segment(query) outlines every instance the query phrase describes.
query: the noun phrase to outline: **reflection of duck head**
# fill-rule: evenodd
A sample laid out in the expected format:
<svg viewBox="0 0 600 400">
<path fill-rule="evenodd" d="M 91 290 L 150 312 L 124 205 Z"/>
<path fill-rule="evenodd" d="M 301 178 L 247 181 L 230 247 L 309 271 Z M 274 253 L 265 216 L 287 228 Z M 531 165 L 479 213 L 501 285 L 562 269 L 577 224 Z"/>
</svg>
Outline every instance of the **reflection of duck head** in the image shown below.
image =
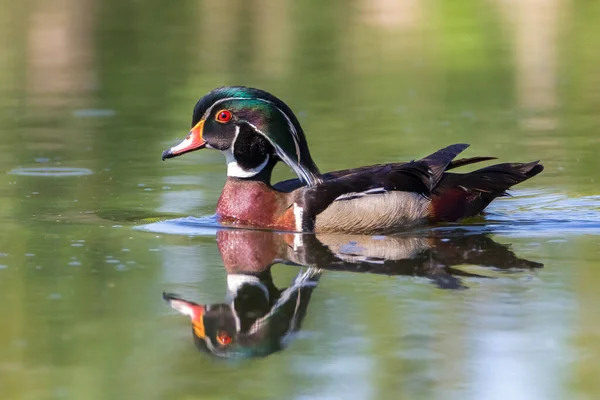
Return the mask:
<svg viewBox="0 0 600 400">
<path fill-rule="evenodd" d="M 312 292 L 320 277 L 322 269 L 391 275 L 422 276 L 430 279 L 442 288 L 464 288 L 460 277 L 487 277 L 463 271 L 452 266 L 473 264 L 498 269 L 524 269 L 541 268 L 542 264 L 518 258 L 507 246 L 496 242 L 485 234 L 410 236 L 309 235 L 250 230 L 222 230 L 217 233 L 217 241 L 227 274 L 227 295 L 224 303 L 201 306 L 171 294 L 163 295 L 173 308 L 191 318 L 195 340 L 198 347 L 219 357 L 236 358 L 263 356 L 282 349 L 288 341 L 290 334 L 297 331 L 306 313 Z M 271 266 L 277 262 L 309 267 L 300 272 L 289 287 L 282 290 L 275 286 L 271 273 Z"/>
<path fill-rule="evenodd" d="M 320 270 L 311 268 L 300 272 L 288 288 L 280 290 L 275 287 L 268 265 L 265 270 L 257 274 L 232 273 L 227 276 L 228 293 L 225 303 L 202 306 L 171 294 L 163 293 L 163 298 L 168 301 L 173 308 L 191 318 L 195 343 L 199 349 L 224 358 L 239 358 L 264 356 L 280 350 L 286 345 L 291 334 L 298 330 L 305 315 L 312 291 L 316 285 L 320 276 Z"/>
</svg>

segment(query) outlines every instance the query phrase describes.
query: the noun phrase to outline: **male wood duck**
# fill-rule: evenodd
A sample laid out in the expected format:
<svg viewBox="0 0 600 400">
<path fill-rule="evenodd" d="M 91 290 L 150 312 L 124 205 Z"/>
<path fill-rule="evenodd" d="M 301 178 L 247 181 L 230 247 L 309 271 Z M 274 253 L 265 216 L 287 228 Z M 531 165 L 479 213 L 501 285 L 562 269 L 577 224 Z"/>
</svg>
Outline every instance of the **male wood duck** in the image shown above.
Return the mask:
<svg viewBox="0 0 600 400">
<path fill-rule="evenodd" d="M 540 173 L 544 168 L 539 162 L 495 164 L 469 173 L 459 174 L 447 172 L 458 167 L 494 159 L 494 157 L 477 157 L 454 160 L 457 155 L 467 148 L 468 144 L 455 144 L 444 148 L 424 158 L 404 163 L 380 164 L 321 174 L 312 158 L 301 126 L 291 109 L 280 99 L 262 90 L 239 86 L 216 88 L 200 99 L 194 107 L 191 132 L 181 143 L 163 152 L 163 160 L 204 148 L 217 149 L 225 155 L 227 167 L 227 179 L 217 206 L 216 215 L 221 223 L 288 231 L 311 232 L 383 233 L 429 223 L 450 222 L 477 215 L 495 198 L 506 195 L 507 189 Z M 271 184 L 271 172 L 279 160 L 285 162 L 299 178 Z"/>
</svg>

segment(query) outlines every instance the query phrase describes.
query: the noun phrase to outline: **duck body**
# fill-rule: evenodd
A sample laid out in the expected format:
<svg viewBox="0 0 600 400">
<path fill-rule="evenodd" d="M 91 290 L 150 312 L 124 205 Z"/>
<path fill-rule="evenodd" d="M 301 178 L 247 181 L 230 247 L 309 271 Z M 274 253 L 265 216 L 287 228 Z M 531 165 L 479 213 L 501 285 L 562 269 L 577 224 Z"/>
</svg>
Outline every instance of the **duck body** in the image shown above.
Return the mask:
<svg viewBox="0 0 600 400">
<path fill-rule="evenodd" d="M 303 232 L 379 232 L 417 225 L 426 221 L 430 201 L 422 196 L 410 192 L 393 191 L 372 195 L 368 198 L 344 199 L 334 200 L 319 213 L 316 212 L 324 205 L 319 204 L 319 198 L 314 199 L 314 194 L 304 186 L 291 192 L 283 192 L 262 182 L 243 182 L 233 179 L 228 179 L 218 202 L 216 213 L 220 223 L 265 228 L 277 230 Z M 317 185 L 316 190 L 323 189 Z"/>
<path fill-rule="evenodd" d="M 195 108 L 190 134 L 182 143 L 163 152 L 163 160 L 203 148 L 219 149 L 226 157 L 228 177 L 217 205 L 216 214 L 221 223 L 288 231 L 328 233 L 337 232 L 370 234 L 391 232 L 424 224 L 458 220 L 479 214 L 495 198 L 506 195 L 507 189 L 540 173 L 544 169 L 540 162 L 495 164 L 469 173 L 459 174 L 447 171 L 463 166 L 493 159 L 493 157 L 477 157 L 454 160 L 466 148 L 468 144 L 454 144 L 439 150 L 424 158 L 403 163 L 381 164 L 321 174 L 311 157 L 304 134 L 296 118 L 287 105 L 267 92 L 245 87 L 226 87 L 216 89 L 199 100 Z M 271 173 L 278 161 L 284 161 L 299 177 L 271 185 Z"/>
</svg>

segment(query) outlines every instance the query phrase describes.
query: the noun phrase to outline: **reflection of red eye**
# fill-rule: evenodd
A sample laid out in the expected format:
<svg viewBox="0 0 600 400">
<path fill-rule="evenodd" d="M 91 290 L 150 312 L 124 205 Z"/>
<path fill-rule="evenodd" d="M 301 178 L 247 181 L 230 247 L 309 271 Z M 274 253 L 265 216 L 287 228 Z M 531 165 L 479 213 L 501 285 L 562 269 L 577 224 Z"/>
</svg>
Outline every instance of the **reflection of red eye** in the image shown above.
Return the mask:
<svg viewBox="0 0 600 400">
<path fill-rule="evenodd" d="M 220 122 L 225 123 L 231 120 L 232 116 L 231 112 L 227 110 L 220 110 L 216 115 L 216 120 Z"/>
<path fill-rule="evenodd" d="M 218 341 L 220 345 L 225 346 L 230 344 L 232 340 L 232 339 L 226 332 L 222 331 L 218 333 L 217 337 L 217 341 Z"/>
</svg>

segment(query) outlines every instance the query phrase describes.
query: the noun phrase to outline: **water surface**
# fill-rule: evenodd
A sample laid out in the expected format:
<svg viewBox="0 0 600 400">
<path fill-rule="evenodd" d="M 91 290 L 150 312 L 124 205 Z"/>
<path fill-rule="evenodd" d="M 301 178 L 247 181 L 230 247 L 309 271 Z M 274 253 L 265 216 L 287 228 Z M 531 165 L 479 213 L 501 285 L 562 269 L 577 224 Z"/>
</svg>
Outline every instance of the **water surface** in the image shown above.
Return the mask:
<svg viewBox="0 0 600 400">
<path fill-rule="evenodd" d="M 596 47 L 600 7 L 594 2 L 385 2 L 319 3 L 226 1 L 221 3 L 185 1 L 178 3 L 120 1 L 62 0 L 58 2 L 7 3 L 0 14 L 0 225 L 0 397 L 8 399 L 185 399 L 226 398 L 361 399 L 502 398 L 527 399 L 599 398 L 600 348 L 599 158 L 600 60 Z M 281 97 L 297 114 L 307 134 L 313 157 L 323 171 L 417 158 L 452 143 L 471 143 L 464 156 L 498 156 L 502 162 L 542 160 L 546 170 L 491 206 L 486 216 L 460 224 L 423 229 L 391 238 L 293 238 L 281 234 L 219 230 L 211 218 L 226 175 L 221 154 L 205 150 L 162 164 L 161 151 L 186 136 L 195 100 L 216 86 L 228 84 L 256 85 Z M 281 342 L 241 356 L 226 360 L 197 349 L 189 319 L 168 306 L 163 291 L 202 305 L 232 304 L 244 274 L 262 277 L 241 304 L 249 318 L 284 315 Z M 290 312 L 274 291 L 291 287 L 299 275 L 315 280 Z M 240 261 L 228 256 L 228 244 L 249 257 Z M 276 171 L 276 180 L 292 176 L 283 166 Z"/>
</svg>

